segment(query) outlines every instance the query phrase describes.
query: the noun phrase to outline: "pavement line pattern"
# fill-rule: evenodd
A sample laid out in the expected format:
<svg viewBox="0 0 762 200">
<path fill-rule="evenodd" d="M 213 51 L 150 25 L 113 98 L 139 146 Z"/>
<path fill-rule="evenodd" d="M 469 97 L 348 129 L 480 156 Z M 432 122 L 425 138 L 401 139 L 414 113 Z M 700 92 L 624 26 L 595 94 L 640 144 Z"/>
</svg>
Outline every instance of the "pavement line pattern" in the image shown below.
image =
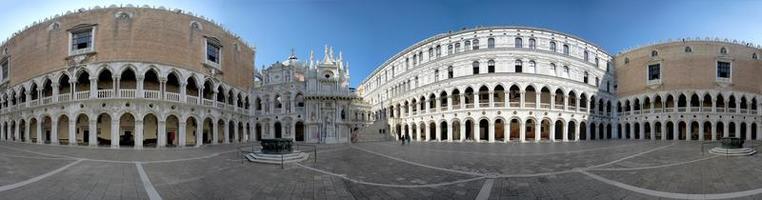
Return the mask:
<svg viewBox="0 0 762 200">
<path fill-rule="evenodd" d="M 238 150 L 232 150 L 215 153 L 209 155 L 189 158 L 174 159 L 168 160 L 144 161 L 129 161 L 111 160 L 93 159 L 87 158 L 75 157 L 64 155 L 53 154 L 33 151 L 29 150 L 20 149 L 12 147 L 6 147 L 0 146 L 0 148 L 5 148 L 20 151 L 41 155 L 46 156 L 61 158 L 65 158 L 73 160 L 84 160 L 96 162 L 118 163 L 127 164 L 131 164 L 137 162 L 148 164 L 159 163 L 163 163 L 176 162 L 194 160 L 205 159 L 218 156 L 227 153 L 235 152 Z"/>
<path fill-rule="evenodd" d="M 627 190 L 643 194 L 648 195 L 665 198 L 680 199 L 722 199 L 739 198 L 753 195 L 762 194 L 762 188 L 750 190 L 735 192 L 725 193 L 703 194 L 699 194 L 679 193 L 658 191 L 634 186 L 602 177 L 592 173 L 585 171 L 579 170 L 579 172 L 601 182 L 621 188 Z"/>
<path fill-rule="evenodd" d="M 688 161 L 673 163 L 666 164 L 653 166 L 638 167 L 628 168 L 606 168 L 588 169 L 588 171 L 631 171 L 638 170 L 653 169 L 662 168 L 680 165 L 688 164 L 696 162 L 698 162 L 715 158 L 720 157 L 719 155 L 716 155 L 708 157 Z"/>
<path fill-rule="evenodd" d="M 444 186 L 455 184 L 464 183 L 484 179 L 486 178 L 483 176 L 479 176 L 474 178 L 459 180 L 448 182 L 437 183 L 431 184 L 409 185 L 397 184 L 390 184 L 376 183 L 359 180 L 347 177 L 346 175 L 333 173 L 304 165 L 300 163 L 293 163 L 296 165 L 306 169 L 325 174 L 338 177 L 349 181 L 355 183 L 367 185 L 384 187 L 405 188 L 424 188 Z"/>
<path fill-rule="evenodd" d="M 380 153 L 379 153 L 359 147 L 355 146 L 351 147 L 365 152 L 384 157 L 390 159 L 409 164 L 422 167 L 433 169 L 450 172 L 469 175 L 476 176 L 485 176 L 485 174 L 472 172 L 463 171 L 445 168 L 428 165 L 410 161 L 390 156 Z"/>
<path fill-rule="evenodd" d="M 150 200 L 160 200 L 162 199 L 155 188 L 154 187 L 143 168 L 142 163 L 138 162 L 135 162 L 135 164 L 142 182 L 144 188 L 148 195 Z"/>
<path fill-rule="evenodd" d="M 639 156 L 649 153 L 659 150 L 669 147 L 673 146 L 677 143 L 671 143 L 673 144 L 666 145 L 649 150 L 638 153 L 628 156 L 609 162 L 598 165 L 593 166 L 586 168 L 588 169 L 592 168 L 596 168 L 613 164 L 619 162 L 629 159 Z"/>
<path fill-rule="evenodd" d="M 9 185 L 0 186 L 0 192 L 1 192 L 14 189 L 20 187 L 36 182 L 51 176 L 60 172 L 70 167 L 79 163 L 84 160 L 79 159 L 75 161 L 55 170 L 49 172 L 36 177 L 31 178 L 24 181 L 23 181 Z"/>
<path fill-rule="evenodd" d="M 478 200 L 486 200 L 489 198 L 492 188 L 494 184 L 495 179 L 490 178 L 485 181 L 480 191 L 475 199 Z"/>
</svg>

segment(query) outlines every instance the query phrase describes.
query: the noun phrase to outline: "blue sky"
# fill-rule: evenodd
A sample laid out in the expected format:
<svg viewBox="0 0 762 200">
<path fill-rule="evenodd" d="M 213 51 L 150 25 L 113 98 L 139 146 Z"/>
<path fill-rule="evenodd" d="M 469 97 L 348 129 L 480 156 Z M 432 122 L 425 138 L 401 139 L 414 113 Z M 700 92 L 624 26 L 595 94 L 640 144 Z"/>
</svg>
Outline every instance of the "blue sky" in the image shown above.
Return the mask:
<svg viewBox="0 0 762 200">
<path fill-rule="evenodd" d="M 762 44 L 762 1 L 746 0 L 649 0 L 627 1 L 610 0 L 576 1 L 558 1 L 536 0 L 532 1 L 492 0 L 353 0 L 246 0 L 200 1 L 181 0 L 103 1 L 72 0 L 60 1 L 15 0 L 0 0 L 2 6 L 6 8 L 0 15 L 0 38 L 4 39 L 34 21 L 83 7 L 104 6 L 115 4 L 153 5 L 186 10 L 206 16 L 219 22 L 257 47 L 256 64 L 258 68 L 286 58 L 293 47 L 301 59 L 307 59 L 310 48 L 316 51 L 316 57 L 322 57 L 322 46 L 329 43 L 337 50 L 343 51 L 345 60 L 350 61 L 352 81 L 354 87 L 376 67 L 401 50 L 419 41 L 436 34 L 466 27 L 504 25 L 532 26 L 552 29 L 581 37 L 596 44 L 612 54 L 631 47 L 673 38 L 690 37 L 715 37 L 736 39 Z"/>
</svg>

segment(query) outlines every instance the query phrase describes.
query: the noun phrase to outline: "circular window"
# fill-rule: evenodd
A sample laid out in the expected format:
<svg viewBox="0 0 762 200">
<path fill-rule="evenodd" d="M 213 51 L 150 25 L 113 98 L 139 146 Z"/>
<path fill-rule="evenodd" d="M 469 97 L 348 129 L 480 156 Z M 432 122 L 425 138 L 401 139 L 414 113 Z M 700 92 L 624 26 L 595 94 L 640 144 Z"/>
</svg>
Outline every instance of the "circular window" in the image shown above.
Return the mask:
<svg viewBox="0 0 762 200">
<path fill-rule="evenodd" d="M 330 74 L 325 74 L 324 77 L 326 78 L 330 78 Z"/>
</svg>

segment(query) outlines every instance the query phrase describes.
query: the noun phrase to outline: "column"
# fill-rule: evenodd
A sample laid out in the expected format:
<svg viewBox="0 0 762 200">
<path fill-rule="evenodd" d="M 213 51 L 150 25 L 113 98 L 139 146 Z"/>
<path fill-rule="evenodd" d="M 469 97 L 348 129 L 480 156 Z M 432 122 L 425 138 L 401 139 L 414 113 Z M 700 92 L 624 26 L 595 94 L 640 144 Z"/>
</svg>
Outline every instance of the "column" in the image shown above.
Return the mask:
<svg viewBox="0 0 762 200">
<path fill-rule="evenodd" d="M 565 94 L 564 93 L 563 106 L 563 110 L 568 110 L 568 102 L 569 96 Z"/>
<path fill-rule="evenodd" d="M 535 91 L 535 107 L 536 109 L 540 109 L 541 105 L 540 106 L 541 102 L 541 88 L 539 91 Z M 538 124 L 540 123 L 535 123 Z"/>
<path fill-rule="evenodd" d="M 555 93 L 551 93 L 550 100 L 550 107 L 551 111 L 553 109 L 555 109 L 555 95 L 556 97 Z M 552 140 L 555 141 L 555 137 L 551 137 Z"/>
<path fill-rule="evenodd" d="M 30 136 L 32 134 L 30 133 L 31 129 L 30 120 L 25 120 L 26 124 L 25 125 L 25 129 L 23 135 L 24 133 L 24 139 L 25 139 L 27 143 L 32 143 Z"/>
<path fill-rule="evenodd" d="M 22 120 L 18 120 L 13 124 L 15 125 L 14 130 L 13 129 L 14 134 L 15 138 L 14 136 L 15 141 L 21 141 L 20 132 L 20 121 Z"/>
<path fill-rule="evenodd" d="M 429 124 L 425 123 L 424 122 L 422 126 L 421 124 L 421 126 L 416 128 L 416 129 L 420 129 L 422 127 L 424 128 L 424 133 L 425 131 L 426 140 L 424 141 L 430 141 L 431 139 L 430 137 L 431 135 Z M 419 133 L 421 132 L 419 131 L 418 131 Z"/>
<path fill-rule="evenodd" d="M 522 120 L 519 122 L 520 136 L 520 142 L 526 142 L 526 122 Z"/>
<path fill-rule="evenodd" d="M 541 139 L 541 131 L 542 121 L 537 121 L 536 119 L 535 124 L 535 141 L 539 142 Z"/>
<path fill-rule="evenodd" d="M 475 141 L 477 142 L 481 142 L 481 140 L 480 136 L 481 132 L 479 124 L 479 121 L 476 121 L 476 123 L 473 123 L 473 129 L 472 127 L 473 132 L 472 136 L 473 136 Z"/>
<path fill-rule="evenodd" d="M 729 124 L 726 120 L 724 123 L 723 121 L 723 137 L 729 137 Z M 727 111 L 727 108 L 726 109 Z"/>
<path fill-rule="evenodd" d="M 182 121 L 177 124 L 179 124 L 178 131 L 178 147 L 185 147 L 186 145 L 186 123 L 188 122 Z"/>
<path fill-rule="evenodd" d="M 137 84 L 136 89 L 136 94 L 135 98 L 144 98 L 145 93 L 144 90 L 144 77 L 142 76 L 138 76 L 136 79 Z"/>
<path fill-rule="evenodd" d="M 507 120 L 509 121 L 505 122 L 504 131 L 504 142 L 509 142 L 510 140 L 511 124 L 511 120 Z M 507 101 L 506 102 L 507 104 Z"/>
<path fill-rule="evenodd" d="M 461 142 L 465 140 L 465 136 L 466 128 L 465 123 L 466 125 L 465 121 L 462 121 L 460 124 L 460 130 L 461 128 L 460 135 L 460 140 Z"/>
<path fill-rule="evenodd" d="M 452 142 L 452 135 L 453 131 L 452 129 L 452 125 L 453 124 L 449 123 L 446 125 L 448 126 L 447 129 L 447 140 L 448 142 Z"/>
<path fill-rule="evenodd" d="M 649 131 L 651 136 L 651 140 L 655 140 L 656 139 L 655 137 L 656 133 L 655 133 L 656 131 L 654 125 L 655 127 L 654 123 L 649 123 L 650 127 L 649 125 Z"/>
<path fill-rule="evenodd" d="M 460 94 L 459 105 L 460 103 L 460 109 L 465 109 L 465 93 L 461 93 L 463 94 Z"/>
<path fill-rule="evenodd" d="M 196 124 L 196 142 L 195 146 L 198 147 L 200 147 L 203 143 L 203 119 L 196 119 L 197 123 Z M 251 137 L 253 142 L 255 137 Z"/>
<path fill-rule="evenodd" d="M 52 117 L 51 118 L 51 128 L 50 132 L 51 144 L 59 144 L 58 135 L 58 121 Z"/>
<path fill-rule="evenodd" d="M 441 137 L 442 133 L 442 130 L 439 124 L 435 124 L 435 131 L 436 136 L 435 136 L 437 141 L 440 142 L 442 141 Z"/>
<path fill-rule="evenodd" d="M 488 107 L 492 107 L 496 106 L 494 104 L 495 101 L 494 100 L 494 91 L 490 91 L 488 95 L 489 95 L 488 98 Z"/>
<path fill-rule="evenodd" d="M 474 103 L 474 108 L 480 108 L 480 105 L 479 92 L 477 89 L 477 91 L 473 93 L 473 98 L 474 100 L 473 105 Z"/>
<path fill-rule="evenodd" d="M 97 119 L 95 119 L 89 118 L 88 123 L 88 145 L 92 147 L 98 146 L 97 145 L 97 137 L 96 137 L 98 132 L 97 125 Z"/>
<path fill-rule="evenodd" d="M 412 134 L 416 134 L 416 141 L 423 141 L 422 136 L 422 134 L 426 134 L 420 131 L 420 127 L 416 127 L 413 131 L 413 132 L 410 133 L 412 137 Z M 425 124 L 420 126 L 424 126 L 424 130 L 429 130 L 425 128 Z"/>
<path fill-rule="evenodd" d="M 452 110 L 452 98 L 450 97 L 443 97 L 446 98 L 447 103 L 446 107 L 447 105 L 447 110 Z"/>
<path fill-rule="evenodd" d="M 751 133 L 750 128 L 751 130 L 751 124 L 749 123 L 744 123 L 746 128 L 745 129 L 745 133 L 741 133 L 741 134 L 745 134 L 746 136 L 746 140 L 751 140 Z"/>
<path fill-rule="evenodd" d="M 119 119 L 115 117 L 112 117 L 111 126 L 111 148 L 118 148 L 119 146 L 119 130 L 120 132 L 119 123 Z M 115 115 L 110 115 L 113 116 L 117 116 Z"/>
<path fill-rule="evenodd" d="M 59 92 L 60 92 L 58 87 L 59 85 L 57 81 L 53 81 L 51 85 L 52 89 L 52 99 L 51 97 L 52 102 L 58 102 L 58 96 Z"/>
<path fill-rule="evenodd" d="M 90 81 L 90 98 L 97 98 L 97 75 L 95 76 L 91 76 Z M 97 141 L 96 142 L 97 144 Z"/>
<path fill-rule="evenodd" d="M 700 122 L 699 123 L 699 129 L 698 133 L 699 135 L 699 139 L 697 140 L 701 141 L 704 141 L 704 123 Z M 703 108 L 703 103 L 700 105 L 702 105 L 701 108 Z"/>
<path fill-rule="evenodd" d="M 640 128 L 639 129 L 639 138 L 640 140 L 644 140 L 645 138 L 644 139 L 645 133 L 645 124 L 646 123 L 643 122 L 639 123 Z M 639 108 L 643 108 L 642 106 Z M 642 109 L 641 110 L 642 112 Z"/>
<path fill-rule="evenodd" d="M 713 121 L 709 122 L 711 123 L 711 131 L 710 129 L 711 135 L 711 139 L 712 141 L 716 141 L 718 139 L 717 136 L 716 129 L 717 131 L 717 123 L 716 123 Z"/>
<path fill-rule="evenodd" d="M 550 123 L 549 137 L 552 142 L 555 142 L 556 139 L 555 138 L 556 133 L 554 132 L 556 131 L 555 127 L 555 123 L 553 122 Z M 551 101 L 551 105 L 553 105 L 553 101 Z M 552 97 L 551 98 L 552 100 Z"/>
<path fill-rule="evenodd" d="M 582 126 L 578 124 L 575 128 L 576 130 L 575 129 L 574 141 L 579 141 L 580 139 L 581 132 L 580 134 L 581 128 Z M 579 102 L 578 100 L 577 102 Z"/>
<path fill-rule="evenodd" d="M 36 131 L 37 143 L 39 144 L 43 144 L 44 138 L 41 136 L 43 136 L 42 131 L 42 126 L 43 120 L 37 120 L 36 127 L 37 125 Z M 29 102 L 28 100 L 27 102 Z"/>
<path fill-rule="evenodd" d="M 612 138 L 615 139 L 621 139 L 619 135 L 618 124 L 619 124 L 618 121 L 612 121 L 611 128 L 612 126 Z M 655 132 L 652 132 L 652 134 L 655 134 Z M 612 112 L 616 114 L 613 115 L 616 115 L 617 114 L 614 112 Z M 612 109 L 615 110 L 617 109 Z"/>
<path fill-rule="evenodd" d="M 488 123 L 488 128 L 487 126 L 488 134 L 488 142 L 492 143 L 495 142 L 495 124 L 493 120 L 490 120 Z M 492 105 L 491 103 L 490 105 Z"/>
<path fill-rule="evenodd" d="M 144 121 L 141 119 L 136 119 L 135 122 L 135 135 L 134 148 L 137 149 L 142 149 L 143 145 L 144 133 L 143 131 L 144 127 Z"/>
<path fill-rule="evenodd" d="M 689 141 L 690 141 L 692 136 L 692 122 L 686 122 L 686 139 L 684 140 Z M 687 108 L 690 110 L 690 107 Z"/>
<path fill-rule="evenodd" d="M 673 123 L 673 140 L 679 140 L 679 123 Z M 676 110 L 676 107 L 675 108 Z"/>
<path fill-rule="evenodd" d="M 586 140 L 591 140 L 591 122 L 590 124 L 589 122 L 585 124 L 586 129 L 585 130 Z"/>
<path fill-rule="evenodd" d="M 76 137 L 76 123 L 77 121 L 75 117 L 70 117 L 69 120 L 68 128 L 69 140 L 69 145 L 77 145 L 78 143 L 78 141 Z"/>
<path fill-rule="evenodd" d="M 562 141 L 567 142 L 568 142 L 568 126 L 569 122 L 567 120 L 567 122 L 563 124 L 563 128 L 562 133 L 563 133 L 562 137 Z"/>
<path fill-rule="evenodd" d="M 518 107 L 523 108 L 525 107 L 525 91 L 522 89 L 520 92 L 520 106 Z M 522 124 L 524 123 L 526 122 L 522 122 Z M 524 142 L 523 138 L 522 141 L 523 142 Z"/>
<path fill-rule="evenodd" d="M 230 122 L 226 121 L 223 127 L 223 143 L 226 144 L 230 143 L 229 139 L 230 131 L 229 127 L 229 123 Z M 285 132 L 285 127 L 281 127 L 281 131 L 284 132 Z M 286 136 L 283 133 L 281 137 Z M 273 130 L 274 132 L 274 128 L 273 126 Z"/>
<path fill-rule="evenodd" d="M 167 143 L 168 143 L 167 140 L 166 123 L 165 119 L 158 119 L 157 122 L 157 130 L 158 128 L 157 135 L 158 140 L 157 143 L 158 143 L 157 146 L 160 147 L 166 147 Z"/>
</svg>

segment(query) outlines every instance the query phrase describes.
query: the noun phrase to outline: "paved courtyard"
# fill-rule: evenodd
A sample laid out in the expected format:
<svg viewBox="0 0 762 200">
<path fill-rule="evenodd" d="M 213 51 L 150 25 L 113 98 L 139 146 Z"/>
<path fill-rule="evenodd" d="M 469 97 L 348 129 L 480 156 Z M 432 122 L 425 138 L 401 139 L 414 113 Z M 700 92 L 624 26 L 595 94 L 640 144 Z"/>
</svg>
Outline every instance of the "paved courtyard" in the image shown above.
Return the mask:
<svg viewBox="0 0 762 200">
<path fill-rule="evenodd" d="M 528 143 L 490 144 L 458 143 L 415 143 L 403 146 L 392 142 L 374 142 L 340 145 L 317 145 L 317 156 L 297 164 L 271 165 L 252 163 L 239 159 L 239 147 L 253 144 L 212 145 L 199 148 L 175 149 L 120 150 L 28 144 L 5 142 L 0 143 L 0 199 L 350 199 L 758 199 L 762 198 L 762 160 L 759 155 L 744 157 L 715 156 L 701 151 L 717 145 L 711 143 L 659 141 L 631 141 L 613 140 L 563 143 Z M 746 145 L 756 148 L 759 143 L 753 142 Z"/>
</svg>

